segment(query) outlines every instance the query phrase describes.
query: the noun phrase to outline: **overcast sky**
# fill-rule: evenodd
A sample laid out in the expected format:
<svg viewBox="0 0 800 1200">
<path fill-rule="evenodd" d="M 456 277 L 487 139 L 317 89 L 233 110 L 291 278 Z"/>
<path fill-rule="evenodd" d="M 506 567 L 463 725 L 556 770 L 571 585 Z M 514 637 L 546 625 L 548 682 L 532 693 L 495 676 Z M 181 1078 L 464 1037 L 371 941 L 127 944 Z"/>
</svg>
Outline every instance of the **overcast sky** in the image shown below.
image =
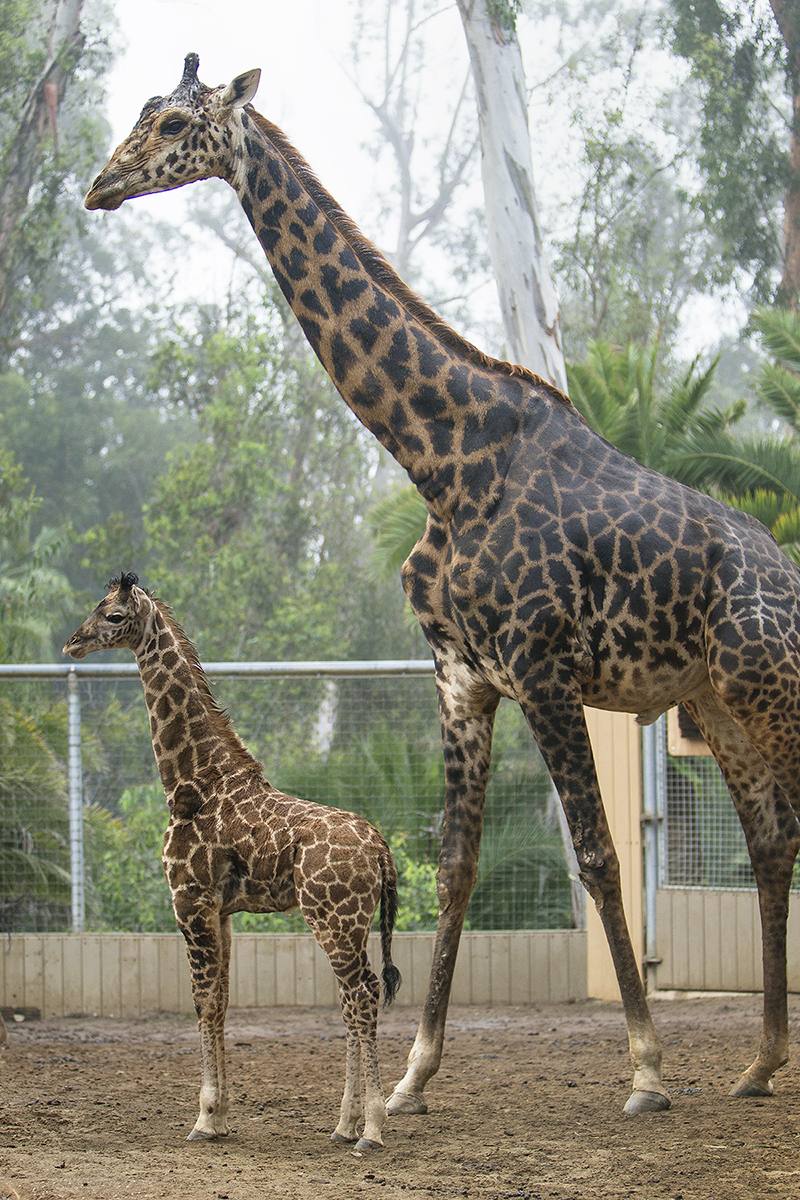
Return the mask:
<svg viewBox="0 0 800 1200">
<path fill-rule="evenodd" d="M 352 0 L 113 0 L 124 48 L 107 82 L 114 145 L 123 139 L 132 127 L 146 98 L 171 92 L 181 77 L 185 53 L 196 50 L 200 57 L 199 78 L 211 86 L 225 83 L 244 71 L 259 66 L 263 73 L 254 106 L 285 131 L 332 193 L 346 208 L 356 205 L 365 183 L 362 142 L 370 137 L 370 116 L 346 74 L 354 8 Z M 437 20 L 437 33 L 468 63 L 457 8 L 444 3 L 442 17 Z"/>
<path fill-rule="evenodd" d="M 375 213 L 372 197 L 376 166 L 363 146 L 374 141 L 375 122 L 348 76 L 355 4 L 347 0 L 112 0 L 118 23 L 120 54 L 106 82 L 112 147 L 129 133 L 146 99 L 171 92 L 179 81 L 186 52 L 196 51 L 200 58 L 199 77 L 214 87 L 249 69 L 260 66 L 262 75 L 254 106 L 286 132 L 328 189 L 377 244 L 391 244 L 392 231 L 369 227 Z M 468 57 L 457 6 L 445 2 L 436 20 L 432 70 L 468 71 Z M 196 248 L 199 280 L 218 298 L 228 285 L 230 258 L 209 234 Z M 123 211 L 149 213 L 155 220 L 176 224 L 183 218 L 186 189 L 171 194 L 140 198 L 124 206 Z M 497 307 L 493 286 L 483 303 Z"/>
<path fill-rule="evenodd" d="M 179 81 L 187 51 L 200 54 L 200 79 L 211 86 L 222 84 L 244 71 L 259 66 L 263 73 L 254 106 L 287 133 L 324 184 L 377 244 L 392 243 L 387 231 L 369 227 L 375 211 L 370 202 L 376 167 L 363 146 L 373 140 L 374 121 L 347 74 L 355 5 L 352 0 L 111 0 L 120 28 L 121 52 L 107 81 L 108 110 L 114 146 L 128 134 L 148 97 L 170 93 Z M 570 157 L 576 146 L 568 112 L 557 113 L 550 104 L 532 117 L 533 166 L 540 208 L 557 215 L 560 200 L 572 190 Z M 452 0 L 442 0 L 428 67 L 434 79 L 437 73 L 467 71 L 468 57 L 458 10 Z M 519 29 L 529 88 L 544 80 L 558 63 L 556 22 L 522 22 Z M 139 211 L 149 212 L 157 221 L 180 222 L 185 192 L 134 200 Z M 209 261 L 199 269 L 213 291 L 227 287 L 229 258 L 208 244 Z M 486 295 L 480 306 L 490 305 L 492 323 L 499 315 L 495 297 Z M 697 331 L 687 339 L 687 352 L 694 353 Z"/>
</svg>

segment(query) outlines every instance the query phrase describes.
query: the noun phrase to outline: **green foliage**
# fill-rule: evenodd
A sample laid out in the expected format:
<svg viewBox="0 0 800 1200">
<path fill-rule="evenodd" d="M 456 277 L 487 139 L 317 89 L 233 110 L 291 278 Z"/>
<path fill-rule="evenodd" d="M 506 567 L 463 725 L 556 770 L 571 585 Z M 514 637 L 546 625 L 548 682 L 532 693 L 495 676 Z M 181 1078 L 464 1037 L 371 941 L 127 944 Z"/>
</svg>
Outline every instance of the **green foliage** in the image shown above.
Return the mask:
<svg viewBox="0 0 800 1200">
<path fill-rule="evenodd" d="M 492 806 L 487 815 L 482 839 L 477 881 L 468 908 L 469 928 L 481 930 L 568 928 L 573 921 L 569 877 L 559 830 L 533 803 L 502 805 L 495 793 Z"/>
<path fill-rule="evenodd" d="M 558 826 L 549 817 L 550 780 L 521 717 L 513 706 L 500 706 L 488 789 L 478 877 L 468 912 L 468 929 L 562 928 L 571 925 L 572 915 L 569 880 Z M 354 811 L 372 822 L 387 838 L 395 856 L 400 888 L 399 929 L 434 929 L 439 911 L 434 882 L 440 847 L 444 785 L 441 747 L 423 744 L 415 737 L 377 727 L 355 743 L 294 771 L 289 790 L 319 802 Z"/>
<path fill-rule="evenodd" d="M 486 0 L 486 10 L 490 21 L 494 23 L 502 30 L 513 33 L 516 27 L 516 20 L 522 9 L 522 0 Z"/>
<path fill-rule="evenodd" d="M 621 101 L 598 113 L 593 105 L 588 113 L 574 115 L 582 143 L 581 171 L 584 181 L 567 236 L 556 240 L 555 270 L 563 291 L 563 320 L 571 358 L 583 354 L 594 338 L 644 346 L 655 338 L 666 348 L 674 341 L 685 301 L 723 281 L 725 264 L 677 179 L 676 163 L 666 163 L 663 148 L 632 127 Z"/>
<path fill-rule="evenodd" d="M 631 343 L 625 349 L 595 340 L 590 345 L 584 362 L 570 364 L 567 369 L 570 395 L 573 403 L 590 425 L 608 441 L 646 466 L 662 471 L 676 453 L 692 424 L 706 428 L 707 419 L 701 412 L 713 380 L 716 362 L 700 373 L 697 359 L 679 376 L 659 379 L 658 343 L 643 348 Z"/>
<path fill-rule="evenodd" d="M 41 529 L 35 538 L 31 537 L 31 522 L 40 502 L 10 454 L 0 448 L 0 654 L 5 662 L 27 662 L 50 658 L 52 654 L 51 633 L 53 619 L 71 600 L 70 589 L 63 575 L 52 567 L 53 560 L 66 544 L 68 530 Z"/>
<path fill-rule="evenodd" d="M 787 557 L 800 566 L 800 442 L 800 315 L 782 308 L 758 308 L 751 318 L 751 324 L 760 334 L 765 348 L 775 361 L 765 361 L 755 382 L 755 389 L 764 406 L 775 414 L 787 427 L 787 435 L 765 440 L 758 448 L 757 462 L 750 465 L 749 472 L 742 467 L 737 482 L 723 497 L 728 502 L 760 520 L 773 534 Z"/>
<path fill-rule="evenodd" d="M 763 403 L 788 425 L 796 437 L 800 432 L 800 314 L 785 309 L 763 307 L 756 310 L 751 319 L 751 325 L 760 334 L 763 346 L 775 361 L 764 363 L 756 383 L 756 390 Z"/>
<path fill-rule="evenodd" d="M 425 502 L 414 485 L 406 485 L 397 488 L 380 499 L 367 513 L 367 523 L 373 535 L 374 541 L 369 562 L 370 570 L 377 576 L 398 574 L 405 560 L 411 552 L 424 531 L 428 513 Z"/>
<path fill-rule="evenodd" d="M 115 816 L 105 809 L 95 805 L 87 811 L 87 845 L 89 850 L 92 923 L 95 928 L 133 932 L 171 932 L 176 927 L 168 888 L 161 864 L 161 850 L 168 819 L 168 813 L 161 785 L 153 784 L 127 788 L 119 800 L 119 815 Z"/>
<path fill-rule="evenodd" d="M 36 718 L 15 705 L 4 695 L 0 695 L 0 930 L 23 929 L 43 930 L 63 928 L 68 919 L 70 896 L 70 875 L 68 807 L 64 772 Z M 65 709 L 61 706 L 60 717 L 65 721 Z"/>
<path fill-rule="evenodd" d="M 388 838 L 398 875 L 398 913 L 395 928 L 398 932 L 425 931 L 435 928 L 438 920 L 438 901 L 436 887 L 436 863 L 426 858 L 421 859 L 411 853 L 408 834 L 400 832 Z"/>
<path fill-rule="evenodd" d="M 251 314 L 223 322 L 217 313 L 200 313 L 198 330 L 185 329 L 157 352 L 154 385 L 159 393 L 196 414 L 198 442 L 173 455 L 169 468 L 154 487 L 145 517 L 149 554 L 148 574 L 161 595 L 168 599 L 206 658 L 303 659 L 346 657 L 354 631 L 361 627 L 364 598 L 353 593 L 352 576 L 362 554 L 358 515 L 366 506 L 375 451 L 305 347 L 298 348 L 284 331 L 277 308 L 268 300 Z"/>
<path fill-rule="evenodd" d="M 731 496 L 766 490 L 800 499 L 800 446 L 791 438 L 769 435 L 737 435 L 733 429 L 743 418 L 747 403 L 742 399 L 723 411 L 704 406 L 717 362 L 698 374 L 697 361 L 676 377 L 661 379 L 656 368 L 656 351 L 630 346 L 625 350 L 599 342 L 591 344 L 586 362 L 568 365 L 571 398 L 593 428 L 613 444 L 645 464 L 699 490 Z"/>
<path fill-rule="evenodd" d="M 698 202 L 708 224 L 723 241 L 723 256 L 752 274 L 754 296 L 763 300 L 773 295 L 782 236 L 782 204 L 790 176 L 786 134 L 790 119 L 788 50 L 766 5 L 757 5 L 745 0 L 670 0 L 673 12 L 672 49 L 690 64 L 692 79 L 701 92 L 702 116 L 697 161 L 706 183 Z"/>
</svg>

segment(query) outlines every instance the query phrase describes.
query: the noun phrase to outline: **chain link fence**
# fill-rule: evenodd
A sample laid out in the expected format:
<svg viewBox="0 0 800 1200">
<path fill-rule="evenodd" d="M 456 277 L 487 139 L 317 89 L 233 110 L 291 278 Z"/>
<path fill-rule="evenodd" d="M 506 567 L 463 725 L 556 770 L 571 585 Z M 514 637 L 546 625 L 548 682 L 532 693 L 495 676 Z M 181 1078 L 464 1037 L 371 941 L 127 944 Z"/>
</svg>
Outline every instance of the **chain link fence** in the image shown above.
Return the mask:
<svg viewBox="0 0 800 1200">
<path fill-rule="evenodd" d="M 153 757 L 141 687 L 134 663 L 71 667 L 0 667 L 0 930 L 18 932 L 80 930 L 142 932 L 172 931 L 175 925 L 159 859 L 167 812 Z M 206 669 L 216 698 L 230 713 L 238 733 L 264 765 L 267 778 L 282 791 L 357 812 L 373 822 L 390 841 L 399 871 L 401 908 L 397 929 L 428 930 L 436 926 L 435 874 L 442 830 L 444 781 L 434 680 L 431 663 L 209 664 Z M 479 873 L 466 922 L 473 931 L 572 928 L 582 920 L 565 863 L 557 806 L 549 778 L 518 706 L 503 701 L 498 712 Z M 306 928 L 297 914 L 236 914 L 238 930 L 300 930 Z"/>
</svg>

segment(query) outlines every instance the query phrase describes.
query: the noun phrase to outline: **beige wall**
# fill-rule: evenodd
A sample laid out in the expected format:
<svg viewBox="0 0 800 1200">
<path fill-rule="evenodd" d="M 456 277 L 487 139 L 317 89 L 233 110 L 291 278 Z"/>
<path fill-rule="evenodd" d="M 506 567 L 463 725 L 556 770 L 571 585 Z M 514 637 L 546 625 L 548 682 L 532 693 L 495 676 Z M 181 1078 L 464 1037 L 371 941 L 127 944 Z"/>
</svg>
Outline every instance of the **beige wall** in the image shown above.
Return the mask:
<svg viewBox="0 0 800 1200">
<path fill-rule="evenodd" d="M 642 805 L 641 732 L 632 715 L 586 709 L 586 715 L 603 801 L 620 862 L 623 900 L 635 953 L 641 969 L 644 953 L 643 873 L 641 818 Z M 587 905 L 587 990 L 591 998 L 620 999 L 617 983 L 602 924 L 590 900 Z"/>
<path fill-rule="evenodd" d="M 657 894 L 657 949 L 661 960 L 656 973 L 657 986 L 662 989 L 730 991 L 760 991 L 763 986 L 761 955 L 761 928 L 756 891 L 721 891 L 668 889 Z M 791 896 L 788 926 L 788 987 L 791 992 L 800 992 L 800 895 Z"/>
<path fill-rule="evenodd" d="M 39 1008 L 44 1015 L 96 1014 L 106 1016 L 134 1016 L 154 1011 L 192 1011 L 188 966 L 182 937 L 178 934 L 12 935 L 0 954 L 0 1008 Z M 526 1004 L 578 1000 L 586 998 L 586 935 L 578 930 L 553 932 L 464 934 L 453 984 L 452 1002 L 462 1004 Z M 311 935 L 235 935 L 231 969 L 231 1004 L 237 1008 L 282 1005 L 335 1005 L 339 1000 L 330 966 Z M 434 938 L 432 934 L 395 934 L 394 957 L 404 979 L 397 1003 L 421 1006 L 427 990 Z M 379 940 L 373 937 L 369 950 L 375 968 L 380 962 Z"/>
</svg>

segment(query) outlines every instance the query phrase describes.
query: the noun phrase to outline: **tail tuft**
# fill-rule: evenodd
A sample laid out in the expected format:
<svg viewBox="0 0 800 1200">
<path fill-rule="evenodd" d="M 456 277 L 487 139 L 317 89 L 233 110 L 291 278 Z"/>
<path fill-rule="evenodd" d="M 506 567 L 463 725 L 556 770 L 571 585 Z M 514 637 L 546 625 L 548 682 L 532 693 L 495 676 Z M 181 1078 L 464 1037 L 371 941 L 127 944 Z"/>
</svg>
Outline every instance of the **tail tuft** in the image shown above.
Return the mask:
<svg viewBox="0 0 800 1200">
<path fill-rule="evenodd" d="M 398 908 L 397 877 L 395 865 L 387 844 L 382 862 L 382 883 L 380 909 L 380 924 L 383 965 L 382 977 L 383 981 L 384 1007 L 388 1007 L 394 999 L 402 981 L 400 972 L 394 964 L 391 956 L 392 934 Z"/>
<path fill-rule="evenodd" d="M 389 1007 L 393 1001 L 402 982 L 402 978 L 399 970 L 393 963 L 389 962 L 384 967 L 382 972 L 384 1001 L 384 1008 Z"/>
</svg>

